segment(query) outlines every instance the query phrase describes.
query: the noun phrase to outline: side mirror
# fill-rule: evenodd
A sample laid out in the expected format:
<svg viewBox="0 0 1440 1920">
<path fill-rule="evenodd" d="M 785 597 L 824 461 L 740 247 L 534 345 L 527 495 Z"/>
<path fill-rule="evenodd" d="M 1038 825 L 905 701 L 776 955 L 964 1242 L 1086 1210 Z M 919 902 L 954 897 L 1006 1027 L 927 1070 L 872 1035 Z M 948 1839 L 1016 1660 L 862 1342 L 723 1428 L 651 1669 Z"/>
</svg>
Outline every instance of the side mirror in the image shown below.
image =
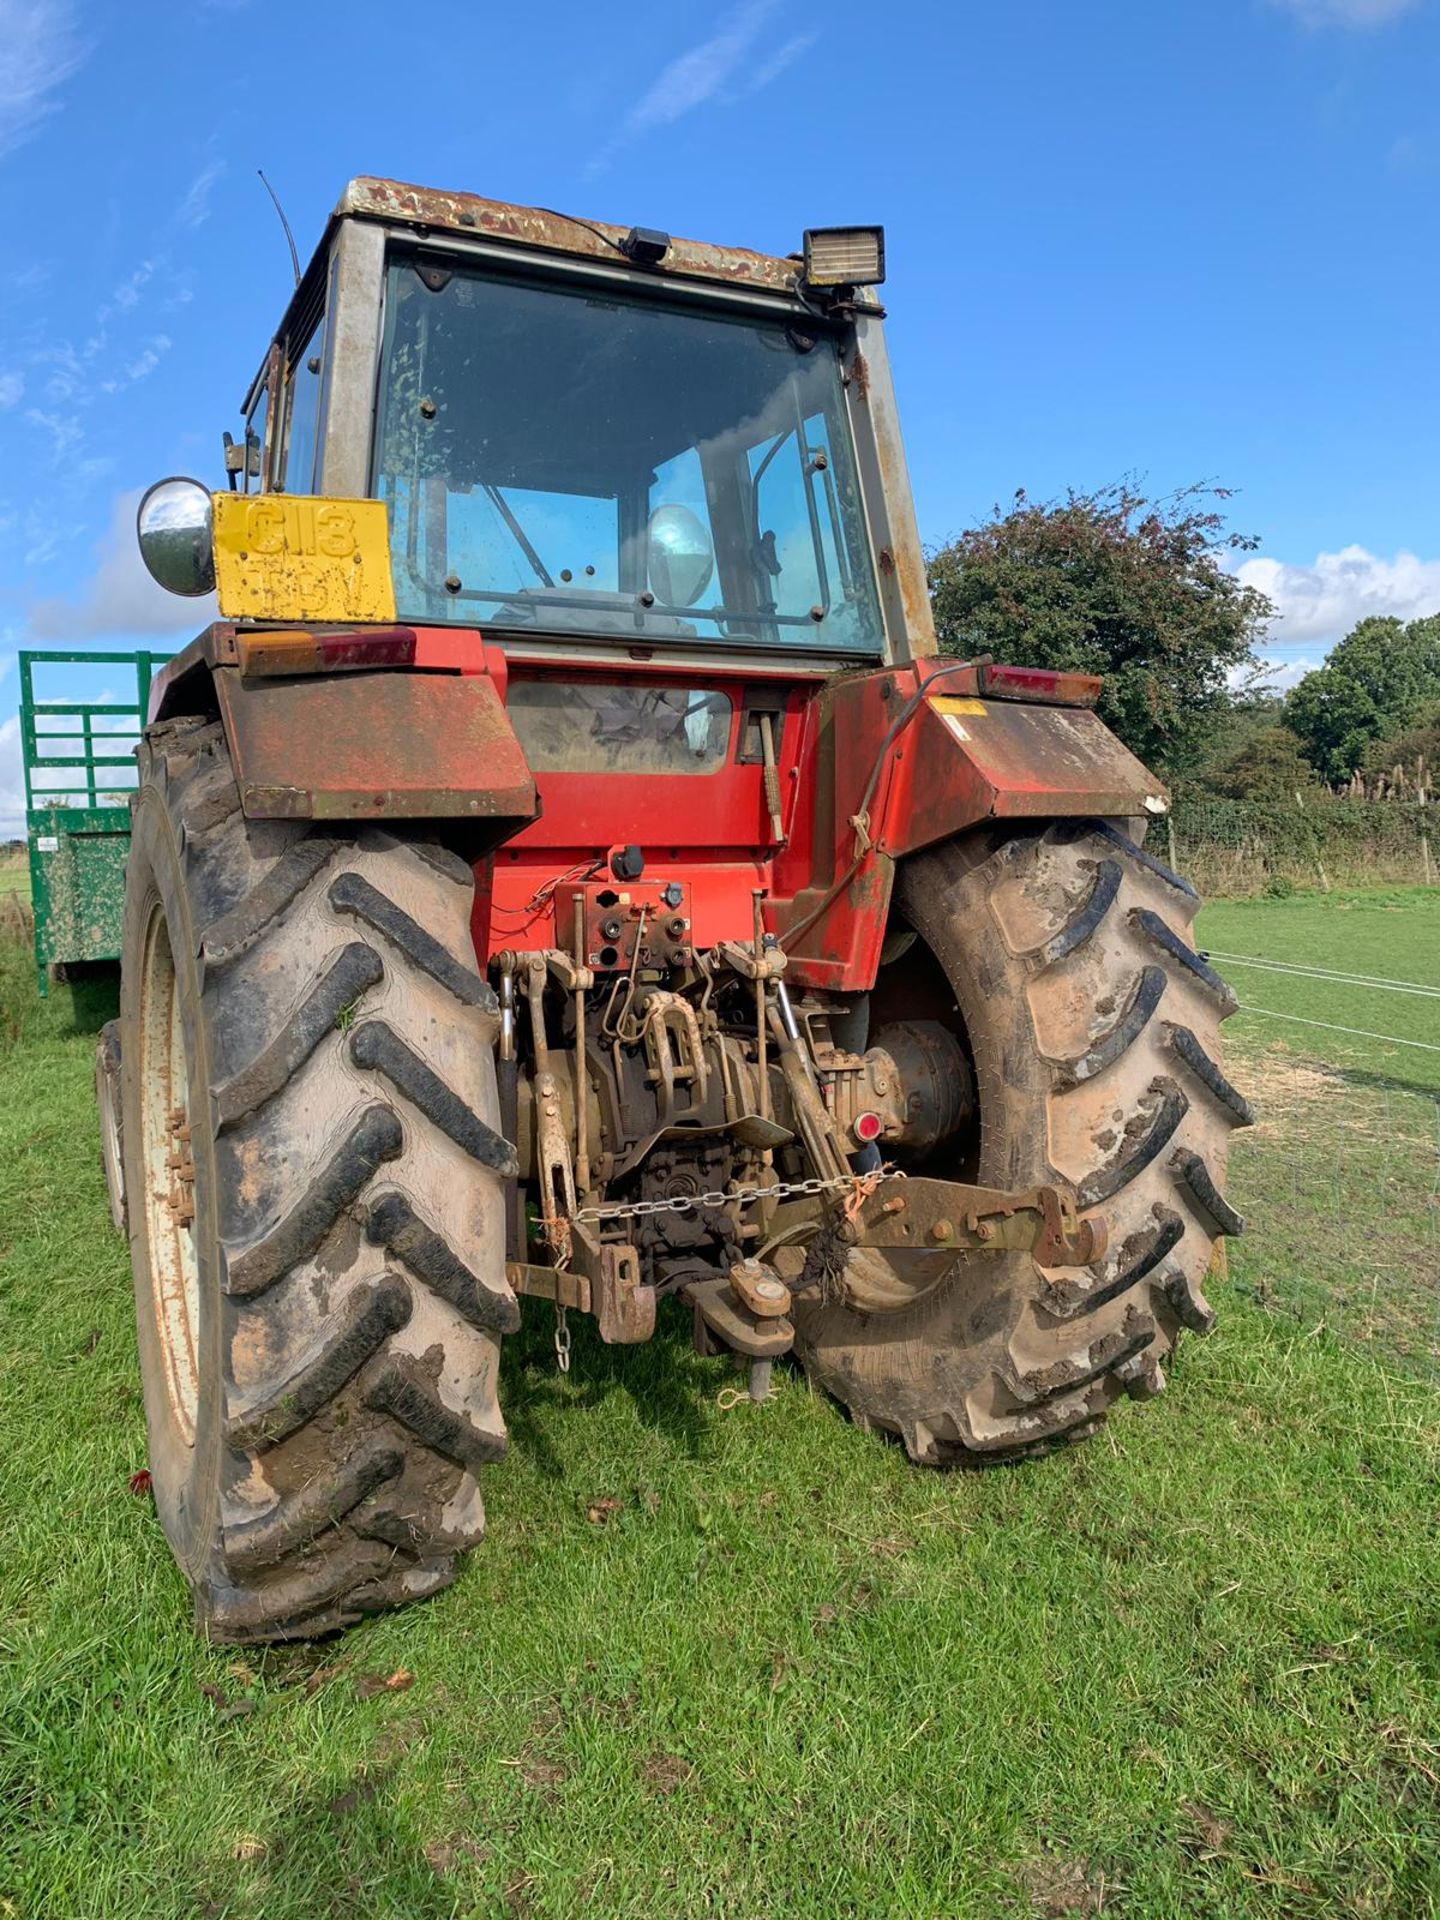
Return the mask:
<svg viewBox="0 0 1440 1920">
<path fill-rule="evenodd" d="M 137 537 L 142 558 L 153 579 L 167 591 L 192 598 L 208 593 L 215 587 L 211 493 L 198 481 L 174 476 L 153 484 L 141 499 L 137 513 Z"/>
<path fill-rule="evenodd" d="M 650 584 L 663 605 L 688 607 L 694 605 L 709 584 L 714 570 L 714 553 L 706 527 L 694 510 L 682 505 L 664 505 L 651 514 L 648 530 L 648 571 Z"/>
</svg>

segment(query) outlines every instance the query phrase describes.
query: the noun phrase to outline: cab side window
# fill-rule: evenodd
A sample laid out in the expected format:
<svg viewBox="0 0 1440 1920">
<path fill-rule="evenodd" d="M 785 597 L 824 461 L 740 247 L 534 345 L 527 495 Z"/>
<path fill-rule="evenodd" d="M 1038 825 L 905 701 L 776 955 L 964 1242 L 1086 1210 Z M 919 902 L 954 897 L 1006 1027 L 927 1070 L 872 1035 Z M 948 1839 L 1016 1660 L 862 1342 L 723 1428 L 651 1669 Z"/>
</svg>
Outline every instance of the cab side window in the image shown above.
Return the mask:
<svg viewBox="0 0 1440 1920">
<path fill-rule="evenodd" d="M 242 492 L 249 493 L 266 492 L 265 480 L 268 434 L 269 384 L 262 386 L 257 399 L 246 421 L 244 464 L 242 468 Z"/>
<path fill-rule="evenodd" d="M 299 346 L 288 355 L 282 398 L 283 435 L 276 475 L 277 488 L 288 493 L 311 494 L 315 488 L 324 351 L 325 322 L 322 317 Z"/>
</svg>

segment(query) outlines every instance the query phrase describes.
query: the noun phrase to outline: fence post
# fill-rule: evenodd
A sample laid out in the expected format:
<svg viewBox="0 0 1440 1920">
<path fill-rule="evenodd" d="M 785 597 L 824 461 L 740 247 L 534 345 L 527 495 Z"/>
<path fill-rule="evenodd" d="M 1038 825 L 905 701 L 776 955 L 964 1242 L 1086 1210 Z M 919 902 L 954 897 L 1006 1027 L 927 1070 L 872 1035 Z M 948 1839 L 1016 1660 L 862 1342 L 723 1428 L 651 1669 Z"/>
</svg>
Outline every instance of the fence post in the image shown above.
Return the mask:
<svg viewBox="0 0 1440 1920">
<path fill-rule="evenodd" d="M 1317 827 L 1312 838 L 1316 871 L 1323 891 L 1329 892 L 1331 887 L 1321 854 L 1321 836 Z M 1305 812 L 1303 794 L 1297 789 L 1294 795 L 1298 811 Z"/>
<path fill-rule="evenodd" d="M 1433 884 L 1426 809 L 1430 796 L 1427 774 L 1428 770 L 1424 754 L 1417 757 L 1416 776 L 1416 795 L 1419 809 L 1418 814 L 1419 833 L 1422 861 L 1423 882 L 1427 887 Z"/>
<path fill-rule="evenodd" d="M 1179 867 L 1177 857 L 1173 817 L 1173 812 L 1167 812 L 1166 819 L 1168 862 L 1172 870 L 1178 873 Z"/>
</svg>

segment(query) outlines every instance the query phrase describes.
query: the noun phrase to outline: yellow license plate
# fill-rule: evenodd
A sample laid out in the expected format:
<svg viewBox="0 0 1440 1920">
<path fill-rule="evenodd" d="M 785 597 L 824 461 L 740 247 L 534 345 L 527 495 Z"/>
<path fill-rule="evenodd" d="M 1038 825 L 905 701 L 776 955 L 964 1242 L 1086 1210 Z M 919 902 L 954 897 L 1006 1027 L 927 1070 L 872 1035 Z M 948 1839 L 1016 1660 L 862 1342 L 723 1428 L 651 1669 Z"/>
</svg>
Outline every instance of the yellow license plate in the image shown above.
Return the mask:
<svg viewBox="0 0 1440 1920">
<path fill-rule="evenodd" d="M 219 492 L 213 496 L 216 576 L 221 615 L 226 619 L 349 624 L 394 622 L 396 615 L 385 506 L 382 502 L 289 495 L 248 496 Z"/>
</svg>

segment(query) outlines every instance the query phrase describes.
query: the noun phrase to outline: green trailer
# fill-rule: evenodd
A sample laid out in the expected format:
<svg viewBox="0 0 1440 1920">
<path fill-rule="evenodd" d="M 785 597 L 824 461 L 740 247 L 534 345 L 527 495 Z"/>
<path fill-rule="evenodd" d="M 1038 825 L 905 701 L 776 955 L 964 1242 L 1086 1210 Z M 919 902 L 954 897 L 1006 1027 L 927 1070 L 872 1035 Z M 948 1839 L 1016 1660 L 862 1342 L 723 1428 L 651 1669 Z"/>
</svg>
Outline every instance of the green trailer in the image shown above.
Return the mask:
<svg viewBox="0 0 1440 1920">
<path fill-rule="evenodd" d="M 28 843 L 40 992 L 46 992 L 52 966 L 120 959 L 125 873 L 130 834 L 130 793 L 135 783 L 135 747 L 148 709 L 151 675 L 168 654 L 45 650 L 19 653 L 21 739 L 25 775 Z M 113 697 L 87 699 L 37 697 L 59 681 L 76 679 L 72 668 L 102 668 L 123 682 Z"/>
</svg>

